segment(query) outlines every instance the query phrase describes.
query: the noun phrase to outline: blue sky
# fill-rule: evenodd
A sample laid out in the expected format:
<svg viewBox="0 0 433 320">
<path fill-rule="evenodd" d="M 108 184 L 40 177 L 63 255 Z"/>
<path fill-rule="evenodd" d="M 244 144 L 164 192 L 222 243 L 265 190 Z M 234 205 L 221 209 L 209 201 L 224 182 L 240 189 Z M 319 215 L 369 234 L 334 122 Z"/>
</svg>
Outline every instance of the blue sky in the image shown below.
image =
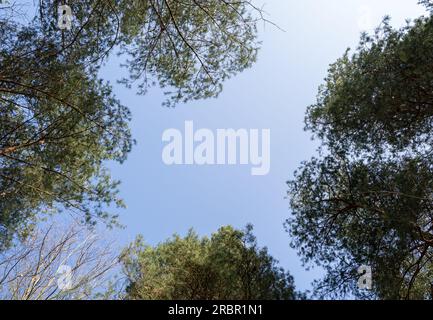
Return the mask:
<svg viewBox="0 0 433 320">
<path fill-rule="evenodd" d="M 192 226 L 200 235 L 207 235 L 228 224 L 241 228 L 248 223 L 253 223 L 260 245 L 268 247 L 271 254 L 279 260 L 282 266 L 291 272 L 299 289 L 308 289 L 312 280 L 322 275 L 319 269 L 307 271 L 303 268 L 297 255 L 289 246 L 289 238 L 283 227 L 283 222 L 290 214 L 288 201 L 285 197 L 286 191 L 286 182 L 303 160 L 308 160 L 314 153 L 318 142 L 310 141 L 310 133 L 303 131 L 305 108 L 314 102 L 318 87 L 325 76 L 329 64 L 342 55 L 347 47 L 356 47 L 361 29 L 376 27 L 384 15 L 390 14 L 394 26 L 403 25 L 406 18 L 414 18 L 424 13 L 423 8 L 417 5 L 417 0 L 297 0 L 268 0 L 255 3 L 265 3 L 264 9 L 269 14 L 268 18 L 278 24 L 285 32 L 279 30 L 270 25 L 260 25 L 260 39 L 263 43 L 257 63 L 250 69 L 225 83 L 224 90 L 218 99 L 193 102 L 170 109 L 161 106 L 164 96 L 159 88 L 151 89 L 146 96 L 139 96 L 119 85 L 115 84 L 115 93 L 122 102 L 131 108 L 133 119 L 131 124 L 134 137 L 138 142 L 124 165 L 110 165 L 114 178 L 121 180 L 121 195 L 127 203 L 128 208 L 120 212 L 120 220 L 127 228 L 117 232 L 120 243 L 125 244 L 141 233 L 148 244 L 157 244 L 174 233 L 185 234 Z M 169 128 L 182 129 L 186 120 L 193 120 L 195 128 L 237 128 L 271 129 L 271 170 L 267 176 L 251 176 L 249 166 L 166 166 L 160 158 L 164 145 L 161 139 L 163 131 Z M 102 76 L 113 83 L 125 72 L 118 67 L 119 60 L 113 59 L 102 72 Z"/>
</svg>

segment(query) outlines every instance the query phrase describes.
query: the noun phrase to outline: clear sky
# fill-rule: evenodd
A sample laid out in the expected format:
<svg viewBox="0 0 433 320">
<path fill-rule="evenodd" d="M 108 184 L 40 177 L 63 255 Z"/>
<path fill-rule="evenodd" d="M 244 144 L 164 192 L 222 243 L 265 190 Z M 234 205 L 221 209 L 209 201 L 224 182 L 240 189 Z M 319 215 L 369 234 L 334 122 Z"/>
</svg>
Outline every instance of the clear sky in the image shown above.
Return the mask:
<svg viewBox="0 0 433 320">
<path fill-rule="evenodd" d="M 119 85 L 115 84 L 115 92 L 122 102 L 131 108 L 133 117 L 132 131 L 137 143 L 125 164 L 111 166 L 114 178 L 121 180 L 121 195 L 126 201 L 128 208 L 120 212 L 120 219 L 127 229 L 118 232 L 122 244 L 133 240 L 137 234 L 142 234 L 148 244 L 157 244 L 174 233 L 185 234 L 191 226 L 201 235 L 208 235 L 223 225 L 232 225 L 240 228 L 249 223 L 253 223 L 260 245 L 268 247 L 271 254 L 279 260 L 282 266 L 291 272 L 299 289 L 308 289 L 312 280 L 320 276 L 320 270 L 306 271 L 301 265 L 299 257 L 289 247 L 289 238 L 283 227 L 283 222 L 290 214 L 288 201 L 285 197 L 286 191 L 286 182 L 303 160 L 307 160 L 315 154 L 316 142 L 310 141 L 310 133 L 303 131 L 305 108 L 314 102 L 318 87 L 325 76 L 329 64 L 342 55 L 347 47 L 356 47 L 361 30 L 378 25 L 384 15 L 389 14 L 395 26 L 401 26 L 407 18 L 414 18 L 424 13 L 423 8 L 414 0 L 266 0 L 264 8 L 269 19 L 277 23 L 285 32 L 268 25 L 260 25 L 260 37 L 263 42 L 257 63 L 250 69 L 225 83 L 224 90 L 218 99 L 193 102 L 170 109 L 160 106 L 164 98 L 160 89 L 151 90 L 146 96 L 139 96 Z M 169 128 L 182 129 L 186 120 L 193 120 L 196 128 L 237 128 L 271 129 L 271 170 L 267 176 L 251 176 L 249 166 L 167 166 L 162 162 L 161 155 L 164 144 L 161 140 L 163 131 Z M 102 76 L 113 83 L 125 72 L 117 67 L 119 61 L 113 59 L 102 72 Z"/>
</svg>

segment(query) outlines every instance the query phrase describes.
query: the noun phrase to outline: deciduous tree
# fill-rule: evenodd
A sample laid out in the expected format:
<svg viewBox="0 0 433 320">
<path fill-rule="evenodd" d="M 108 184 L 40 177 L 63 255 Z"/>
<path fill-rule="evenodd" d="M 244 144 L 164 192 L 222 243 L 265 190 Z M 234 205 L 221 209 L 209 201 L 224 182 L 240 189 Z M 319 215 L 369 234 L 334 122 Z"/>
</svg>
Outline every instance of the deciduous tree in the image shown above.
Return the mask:
<svg viewBox="0 0 433 320">
<path fill-rule="evenodd" d="M 113 247 L 113 243 L 87 227 L 76 223 L 61 224 L 56 221 L 37 228 L 23 241 L 14 243 L 12 247 L 0 253 L 0 300 L 54 300 L 77 299 L 91 299 L 96 297 L 99 291 L 106 289 L 119 261 L 118 256 Z"/>
</svg>

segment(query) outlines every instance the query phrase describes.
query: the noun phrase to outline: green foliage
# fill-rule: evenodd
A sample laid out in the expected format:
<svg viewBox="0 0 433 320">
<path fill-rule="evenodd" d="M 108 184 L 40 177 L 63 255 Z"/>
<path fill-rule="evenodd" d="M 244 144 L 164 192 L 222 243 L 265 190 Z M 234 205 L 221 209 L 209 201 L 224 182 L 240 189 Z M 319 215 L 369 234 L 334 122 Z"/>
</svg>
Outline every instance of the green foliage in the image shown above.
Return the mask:
<svg viewBox="0 0 433 320">
<path fill-rule="evenodd" d="M 256 60 L 259 44 L 257 40 L 257 22 L 263 18 L 260 9 L 254 6 L 251 0 L 244 1 L 226 0 L 189 0 L 185 1 L 167 0 L 100 0 L 96 1 L 78 0 L 71 4 L 74 16 L 71 30 L 60 32 L 57 26 L 57 11 L 56 1 L 45 0 L 41 2 L 40 19 L 45 37 L 61 40 L 63 46 L 62 52 L 80 52 L 72 55 L 70 62 L 93 63 L 107 57 L 114 47 L 120 48 L 119 54 L 125 57 L 127 61 L 122 65 L 129 70 L 129 77 L 120 81 L 129 87 L 137 85 L 139 94 L 145 94 L 149 87 L 156 84 L 165 89 L 169 99 L 164 104 L 171 106 L 192 100 L 215 97 L 222 91 L 222 85 L 225 80 L 251 66 Z"/>
<path fill-rule="evenodd" d="M 122 9 L 121 24 L 122 52 L 127 54 L 130 58 L 127 64 L 130 74 L 130 79 L 124 79 L 124 83 L 130 85 L 139 80 L 139 93 L 145 93 L 149 84 L 148 77 L 163 87 L 168 89 L 167 93 L 170 98 L 167 102 L 167 106 L 193 99 L 215 97 L 222 91 L 222 83 L 229 77 L 238 73 L 251 66 L 256 59 L 258 47 L 256 41 L 256 23 L 257 19 L 251 12 L 259 11 L 248 1 L 207 1 L 189 0 L 185 1 L 167 0 L 144 0 L 139 1 L 119 1 Z"/>
<path fill-rule="evenodd" d="M 40 212 L 51 212 L 65 209 L 90 224 L 102 219 L 111 225 L 116 223 L 116 215 L 106 213 L 110 204 L 123 205 L 116 195 L 118 182 L 112 181 L 105 166 L 108 161 L 124 161 L 133 143 L 128 126 L 130 111 L 116 99 L 109 84 L 99 79 L 98 71 L 113 51 L 117 48 L 131 60 L 126 63 L 133 81 L 140 81 L 141 94 L 153 81 L 164 87 L 169 87 L 176 92 L 169 95 L 170 105 L 180 101 L 216 96 L 220 91 L 224 80 L 251 65 L 256 58 L 254 6 L 247 1 L 173 1 L 77 0 L 70 4 L 74 13 L 71 30 L 61 30 L 58 26 L 58 0 L 43 0 L 38 2 L 35 18 L 28 24 L 23 24 L 14 6 L 0 9 L 0 251 L 4 248 L 17 233 L 26 234 L 26 228 Z"/>
<path fill-rule="evenodd" d="M 128 126 L 130 117 L 129 110 L 115 99 L 110 86 L 97 78 L 96 71 L 81 64 L 74 65 L 64 62 L 69 59 L 68 54 L 60 55 L 52 55 L 51 50 L 57 45 L 32 28 L 22 28 L 10 26 L 3 36 L 4 41 L 0 50 L 0 105 L 0 223 L 3 227 L 0 244 L 6 244 L 12 235 L 23 229 L 23 225 L 33 218 L 37 212 L 48 209 L 67 209 L 87 221 L 94 223 L 96 218 L 109 218 L 105 210 L 106 205 L 115 202 L 122 205 L 116 196 L 117 182 L 111 180 L 104 166 L 106 160 L 124 161 L 132 143 Z"/>
<path fill-rule="evenodd" d="M 322 265 L 327 271 L 327 276 L 316 284 L 316 292 L 318 296 L 340 297 L 350 293 L 363 298 L 402 299 L 420 299 L 433 298 L 433 201 L 433 159 L 431 154 L 433 109 L 433 21 L 432 17 L 422 17 L 399 30 L 392 29 L 387 17 L 373 35 L 363 34 L 358 50 L 350 57 L 348 52 L 330 67 L 326 82 L 320 89 L 317 103 L 308 108 L 306 120 L 307 128 L 323 141 L 319 157 L 303 164 L 289 184 L 288 194 L 291 199 L 292 217 L 287 220 L 286 227 L 292 238 L 292 246 L 298 249 L 305 263 Z M 357 290 L 357 270 L 360 265 L 370 265 L 373 270 L 373 290 L 369 292 Z M 424 1 L 425 5 L 431 6 L 429 1 Z"/>
<path fill-rule="evenodd" d="M 431 253 L 432 236 L 430 231 L 433 205 L 431 198 L 432 166 L 430 161 L 408 158 L 397 161 L 371 161 L 366 163 L 362 161 L 347 162 L 334 156 L 328 156 L 321 160 L 315 159 L 306 164 L 296 176 L 296 180 L 289 183 L 293 218 L 288 220 L 288 229 L 293 238 L 292 246 L 299 248 L 305 263 L 314 262 L 322 266 L 328 271 L 328 275 L 323 282 L 317 284 L 317 295 L 330 294 L 335 297 L 354 291 L 362 297 L 376 297 L 389 299 L 406 298 L 426 298 L 430 296 L 432 274 Z M 358 292 L 356 285 L 359 276 L 356 271 L 360 265 L 370 265 L 373 269 L 374 293 Z"/>
<path fill-rule="evenodd" d="M 182 238 L 176 235 L 171 239 L 154 247 L 145 245 L 140 237 L 129 248 L 125 249 L 122 262 L 128 281 L 126 299 L 133 299 L 249 299 L 293 299 L 303 297 L 295 291 L 292 277 L 282 269 L 277 267 L 277 261 L 269 255 L 266 248 L 259 248 L 252 233 L 252 227 L 248 226 L 245 231 L 236 230 L 231 227 L 222 227 L 209 238 L 199 238 L 194 231 L 190 231 L 186 237 Z"/>
<path fill-rule="evenodd" d="M 431 144 L 432 114 L 431 102 L 433 97 L 431 81 L 433 77 L 433 57 L 431 53 L 433 48 L 433 21 L 430 17 L 419 19 L 400 30 L 395 30 L 390 27 L 388 17 L 383 21 L 382 27 L 377 30 L 374 36 L 363 34 L 359 48 L 351 58 L 347 53 L 330 68 L 325 85 L 320 88 L 317 104 L 310 106 L 307 115 L 307 128 L 315 133 L 331 147 L 336 149 L 374 152 L 379 154 L 387 150 L 394 152 L 404 151 L 413 148 L 419 149 Z"/>
</svg>

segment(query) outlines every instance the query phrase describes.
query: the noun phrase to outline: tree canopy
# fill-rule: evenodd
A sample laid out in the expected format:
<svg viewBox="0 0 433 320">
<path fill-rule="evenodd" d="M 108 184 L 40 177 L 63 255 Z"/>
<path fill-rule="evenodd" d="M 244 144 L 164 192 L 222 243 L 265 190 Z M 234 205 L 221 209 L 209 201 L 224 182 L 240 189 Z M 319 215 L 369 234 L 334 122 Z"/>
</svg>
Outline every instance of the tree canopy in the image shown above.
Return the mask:
<svg viewBox="0 0 433 320">
<path fill-rule="evenodd" d="M 106 167 L 107 161 L 124 161 L 133 144 L 128 124 L 130 117 L 129 109 L 116 99 L 111 85 L 98 78 L 98 71 L 113 53 L 118 52 L 123 55 L 130 77 L 121 81 L 129 87 L 138 82 L 139 92 L 143 94 L 150 85 L 155 84 L 165 88 L 168 96 L 166 104 L 172 106 L 179 102 L 217 96 L 221 91 L 223 81 L 250 66 L 255 61 L 258 48 L 256 36 L 256 22 L 261 19 L 260 11 L 249 1 L 219 0 L 198 1 L 150 0 L 131 1 L 121 0 L 74 1 L 40 0 L 30 23 L 24 23 L 21 14 L 30 14 L 21 8 L 12 6 L 0 6 L 0 251 L 18 233 L 25 234 L 26 227 L 39 213 L 66 210 L 90 224 L 102 219 L 110 224 L 116 223 L 116 215 L 106 209 L 113 204 L 124 206 L 117 196 L 117 181 L 112 180 Z M 70 29 L 59 29 L 59 4 L 70 4 L 73 16 Z"/>
<path fill-rule="evenodd" d="M 228 226 L 221 228 L 209 238 L 205 237 L 201 238 L 192 230 L 183 238 L 176 235 L 172 238 L 154 247 L 145 245 L 142 238 L 138 238 L 122 255 L 123 269 L 127 279 L 126 299 L 182 299 L 191 300 L 252 299 L 281 300 L 302 298 L 303 294 L 296 293 L 292 276 L 277 266 L 277 262 L 268 252 L 266 248 L 259 248 L 250 226 L 241 231 Z"/>
<path fill-rule="evenodd" d="M 317 103 L 307 108 L 306 129 L 311 130 L 321 141 L 320 155 L 303 164 L 289 183 L 288 195 L 291 200 L 292 216 L 287 220 L 286 227 L 292 238 L 292 246 L 298 249 L 305 264 L 318 264 L 326 269 L 327 274 L 323 280 L 316 282 L 316 294 L 321 297 L 343 297 L 350 293 L 365 298 L 400 299 L 433 299 L 433 160 L 432 156 L 433 90 L 433 17 L 429 16 L 419 18 L 400 29 L 391 28 L 388 16 L 372 35 L 363 34 L 358 48 L 352 55 L 349 51 L 331 66 L 324 85 L 320 88 Z M 371 266 L 373 271 L 373 290 L 365 291 L 357 289 L 358 269 L 362 265 Z M 430 11 L 433 7 L 431 1 L 422 1 Z"/>
</svg>

